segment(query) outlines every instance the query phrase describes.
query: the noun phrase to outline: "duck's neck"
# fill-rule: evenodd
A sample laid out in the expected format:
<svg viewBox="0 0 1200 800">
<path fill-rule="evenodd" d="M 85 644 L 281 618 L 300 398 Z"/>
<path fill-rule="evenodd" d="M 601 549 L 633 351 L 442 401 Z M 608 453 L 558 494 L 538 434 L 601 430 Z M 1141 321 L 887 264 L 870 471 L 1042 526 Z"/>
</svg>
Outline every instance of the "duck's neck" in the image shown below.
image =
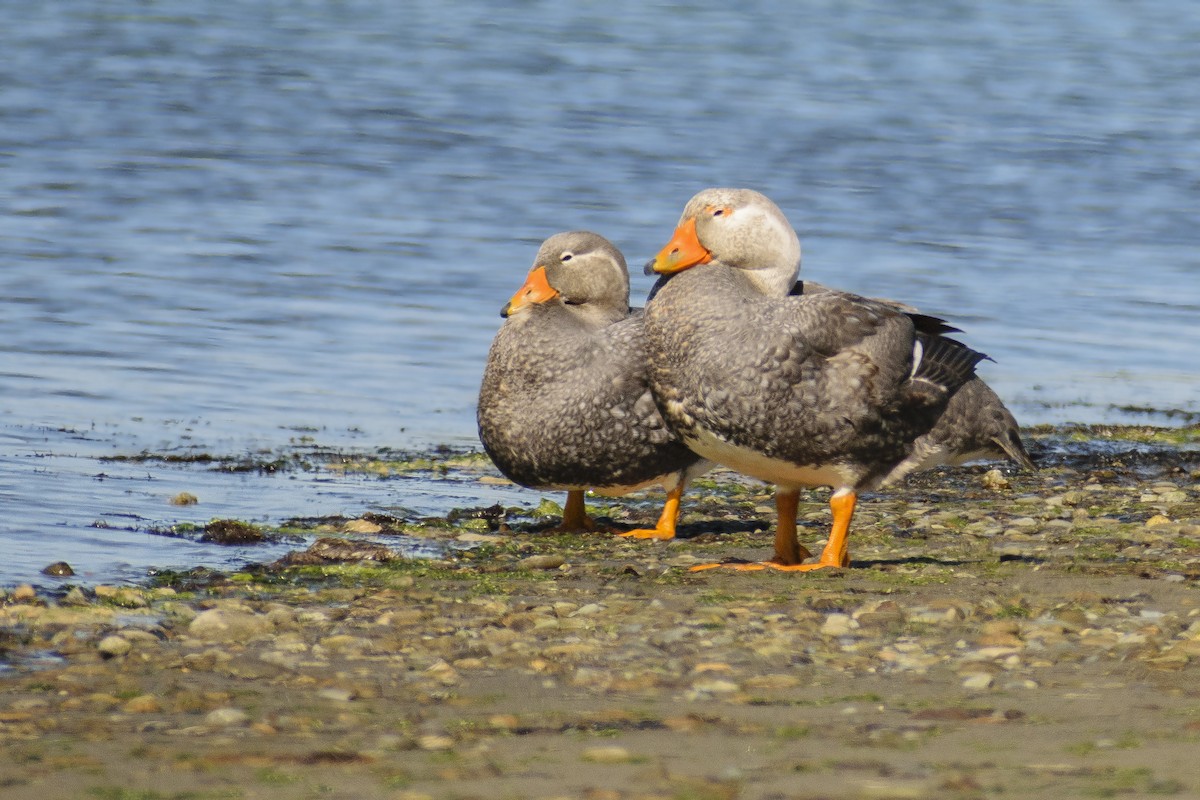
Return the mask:
<svg viewBox="0 0 1200 800">
<path fill-rule="evenodd" d="M 574 320 L 579 324 L 590 330 L 597 330 L 613 324 L 627 317 L 630 312 L 629 306 L 618 307 L 589 303 L 573 306 L 566 306 Z"/>
<path fill-rule="evenodd" d="M 754 286 L 764 295 L 776 297 L 786 296 L 794 285 L 799 273 L 801 261 L 801 248 L 798 236 L 793 229 L 785 224 L 779 224 L 774 238 L 778 241 L 764 257 L 753 262 L 739 265 L 741 271 Z"/>
</svg>

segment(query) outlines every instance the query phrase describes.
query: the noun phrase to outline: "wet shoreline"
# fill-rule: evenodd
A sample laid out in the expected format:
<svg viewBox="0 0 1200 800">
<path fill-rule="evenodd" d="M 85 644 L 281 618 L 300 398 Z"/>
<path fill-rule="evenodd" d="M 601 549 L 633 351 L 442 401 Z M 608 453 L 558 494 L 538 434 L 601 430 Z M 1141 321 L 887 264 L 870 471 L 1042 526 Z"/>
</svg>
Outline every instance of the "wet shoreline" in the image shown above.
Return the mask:
<svg viewBox="0 0 1200 800">
<path fill-rule="evenodd" d="M 465 506 L 423 520 L 385 513 L 294 520 L 306 541 L 287 556 L 229 571 L 196 569 L 160 574 L 149 585 L 6 589 L 0 604 L 0 751 L 6 796 L 29 799 L 51 791 L 117 797 L 133 792 L 189 792 L 188 796 L 458 798 L 474 796 L 660 798 L 1089 796 L 1126 792 L 1185 796 L 1198 790 L 1190 760 L 1200 727 L 1200 453 L 1196 429 L 1030 432 L 1041 470 L 1030 474 L 986 465 L 934 471 L 862 500 L 851 540 L 852 569 L 798 575 L 687 570 L 700 561 L 761 558 L 770 553 L 771 497 L 767 488 L 721 471 L 698 481 L 685 500 L 679 540 L 635 543 L 607 533 L 564 535 L 545 532 L 558 514 L 554 502 Z M 391 462 L 367 454 L 341 461 L 343 470 L 388 473 L 380 486 L 428 473 L 489 486 L 502 479 L 476 454 Z M 645 524 L 657 514 L 656 495 L 629 501 L 597 499 L 590 510 L 613 530 Z M 801 542 L 818 546 L 829 522 L 822 492 L 812 492 L 800 509 Z M 442 548 L 436 557 L 407 557 L 395 545 L 405 536 Z"/>
<path fill-rule="evenodd" d="M 470 448 L 444 446 L 430 450 L 328 446 L 302 439 L 285 447 L 224 454 L 186 443 L 163 449 L 79 459 L 82 477 L 93 487 L 123 489 L 122 495 L 99 501 L 108 507 L 81 511 L 99 550 L 109 536 L 122 536 L 136 548 L 145 566 L 141 575 L 125 570 L 119 583 L 138 584 L 191 567 L 177 555 L 154 562 L 155 546 L 188 548 L 194 565 L 229 571 L 247 563 L 272 560 L 353 518 L 375 518 L 400 554 L 432 558 L 448 548 L 422 532 L 432 526 L 455 529 L 471 516 L 474 533 L 526 528 L 555 514 L 562 496 L 518 488 L 501 476 L 482 453 Z M 1196 425 L 1167 428 L 1148 426 L 1073 425 L 1028 427 L 1024 432 L 1036 460 L 1046 467 L 1079 470 L 1120 469 L 1125 480 L 1146 480 L 1162 475 L 1200 446 Z M 23 578 L 11 577 L 0 585 L 30 583 L 44 590 L 112 581 L 112 572 L 88 574 L 87 556 L 65 555 L 25 567 Z M 659 494 L 651 490 L 623 498 L 590 497 L 592 509 L 619 528 L 636 514 L 640 519 L 659 502 Z M 935 496 L 946 481 L 952 487 L 986 466 L 981 464 L 964 471 L 942 471 L 915 478 L 911 486 L 926 486 Z M 211 536 L 209 527 L 220 520 L 236 520 L 256 527 L 263 535 L 240 540 Z M 79 575 L 32 575 L 55 561 L 67 561 Z M 693 513 L 693 527 L 684 516 L 683 538 L 713 521 Z M 743 484 L 741 491 L 763 491 L 761 484 L 727 475 L 723 485 Z M 131 480 L 148 488 L 141 498 L 124 485 Z M 688 494 L 694 498 L 699 488 L 717 485 L 705 477 Z M 821 492 L 811 492 L 808 501 L 820 505 Z M 53 553 L 56 533 L 50 534 L 47 551 Z M 753 523 L 766 527 L 769 514 Z M 994 464 L 1003 470 L 1011 474 L 1013 466 Z"/>
</svg>

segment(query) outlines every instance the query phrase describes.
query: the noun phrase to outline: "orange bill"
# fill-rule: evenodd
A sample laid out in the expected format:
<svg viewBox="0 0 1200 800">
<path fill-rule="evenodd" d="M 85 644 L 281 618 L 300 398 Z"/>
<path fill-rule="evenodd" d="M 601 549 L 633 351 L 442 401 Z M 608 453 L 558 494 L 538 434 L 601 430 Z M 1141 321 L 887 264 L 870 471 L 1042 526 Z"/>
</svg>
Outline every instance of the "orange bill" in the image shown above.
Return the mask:
<svg viewBox="0 0 1200 800">
<path fill-rule="evenodd" d="M 558 292 L 549 285 L 544 267 L 536 266 L 529 272 L 525 282 L 504 307 L 501 312 L 501 317 L 508 317 L 514 312 L 528 305 L 544 302 L 558 296 Z"/>
<path fill-rule="evenodd" d="M 648 266 L 648 270 L 662 274 L 671 274 L 699 264 L 707 263 L 712 260 L 712 255 L 700 242 L 697 235 L 695 218 L 689 218 L 677 227 L 670 242 L 660 250 L 656 257 Z"/>
</svg>

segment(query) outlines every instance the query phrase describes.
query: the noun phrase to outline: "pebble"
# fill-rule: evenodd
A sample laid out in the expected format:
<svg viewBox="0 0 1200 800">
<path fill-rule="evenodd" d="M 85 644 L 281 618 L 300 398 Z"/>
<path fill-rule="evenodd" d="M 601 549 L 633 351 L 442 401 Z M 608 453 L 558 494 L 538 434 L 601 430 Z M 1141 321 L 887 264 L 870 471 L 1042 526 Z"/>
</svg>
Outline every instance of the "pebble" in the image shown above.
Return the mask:
<svg viewBox="0 0 1200 800">
<path fill-rule="evenodd" d="M 149 602 L 142 592 L 128 587 L 116 587 L 104 585 L 97 585 L 93 590 L 98 599 L 124 608 L 143 608 L 148 606 Z"/>
<path fill-rule="evenodd" d="M 913 622 L 938 625 L 950 624 L 962 620 L 964 616 L 962 611 L 956 607 L 939 608 L 935 607 L 915 607 L 910 610 L 908 619 Z"/>
<path fill-rule="evenodd" d="M 369 638 L 344 634 L 340 634 L 323 638 L 319 642 L 321 647 L 334 652 L 349 653 L 364 653 L 374 651 L 376 646 L 375 641 Z"/>
<path fill-rule="evenodd" d="M 563 566 L 566 562 L 562 556 L 550 554 L 531 556 L 520 560 L 517 565 L 519 568 L 531 570 L 543 570 L 556 569 Z"/>
<path fill-rule="evenodd" d="M 237 727 L 247 725 L 250 716 L 243 710 L 233 707 L 222 707 L 210 711 L 204 718 L 205 724 L 211 727 Z"/>
<path fill-rule="evenodd" d="M 633 755 L 628 749 L 618 746 L 602 746 L 586 749 L 582 755 L 584 760 L 595 763 L 608 764 L 614 764 L 627 763 L 633 760 Z"/>
<path fill-rule="evenodd" d="M 994 682 L 994 678 L 990 673 L 972 673 L 962 681 L 962 687 L 967 690 L 972 691 L 980 691 L 989 689 Z"/>
<path fill-rule="evenodd" d="M 692 684 L 693 690 L 711 694 L 730 694 L 740 691 L 739 684 L 723 679 L 706 679 L 697 681 Z"/>
<path fill-rule="evenodd" d="M 188 626 L 188 634 L 193 637 L 209 641 L 243 641 L 266 634 L 272 627 L 266 616 L 238 611 L 228 611 L 215 608 L 203 612 L 196 616 Z"/>
<path fill-rule="evenodd" d="M 999 469 L 992 469 L 985 473 L 981 478 L 981 482 L 984 487 L 996 491 L 1011 489 L 1011 484 Z"/>
<path fill-rule="evenodd" d="M 129 699 L 122 707 L 123 712 L 132 714 L 157 713 L 162 710 L 161 706 L 157 698 L 151 694 L 145 694 Z"/>
<path fill-rule="evenodd" d="M 363 519 L 354 519 L 346 522 L 343 526 L 342 530 L 347 533 L 370 534 L 380 533 L 383 529 L 378 523 Z"/>
<path fill-rule="evenodd" d="M 573 612 L 569 613 L 569 616 L 589 616 L 601 613 L 607 608 L 599 603 L 588 603 L 574 610 Z"/>
<path fill-rule="evenodd" d="M 48 734 L 71 727 L 112 737 L 162 730 L 162 735 L 210 737 L 224 749 L 249 732 L 310 738 L 300 752 L 387 758 L 414 748 L 431 751 L 435 769 L 474 781 L 517 740 L 529 748 L 565 729 L 621 735 L 645 728 L 755 736 L 753 704 L 765 706 L 760 722 L 842 678 L 884 683 L 880 701 L 834 702 L 827 717 L 832 732 L 884 744 L 926 746 L 926 730 L 904 722 L 897 708 L 883 709 L 910 683 L 921 697 L 944 696 L 957 710 L 1003 690 L 1010 706 L 1037 709 L 1040 696 L 1076 688 L 1071 671 L 1078 664 L 1093 677 L 1133 671 L 1181 687 L 1200 661 L 1200 602 L 1174 580 L 1192 586 L 1200 559 L 1186 537 L 1200 536 L 1193 506 L 1166 505 L 1170 492 L 1153 486 L 1156 507 L 1115 508 L 1139 494 L 1108 485 L 1047 498 L 991 497 L 996 510 L 915 505 L 912 529 L 929 535 L 866 540 L 863 570 L 814 582 L 774 580 L 778 588 L 723 572 L 686 576 L 684 567 L 721 558 L 718 541 L 682 541 L 668 550 L 596 542 L 567 553 L 581 580 L 542 580 L 511 568 L 560 570 L 568 561 L 537 537 L 458 532 L 460 542 L 505 542 L 496 564 L 447 560 L 465 576 L 488 572 L 482 590 L 406 575 L 321 582 L 303 588 L 220 582 L 202 593 L 101 587 L 94 592 L 74 587 L 58 603 L 45 604 L 31 585 L 0 593 L 0 631 L 22 625 L 14 650 L 54 653 L 52 689 L 0 703 L 0 727 L 35 725 Z M 940 796 L 936 767 L 911 771 L 852 776 L 847 796 Z M 569 752 L 597 764 L 640 763 L 639 733 L 606 748 L 584 735 Z M 998 541 L 1038 563 L 997 564 L 991 547 Z M 871 523 L 888 530 L 908 514 L 904 503 L 894 503 Z M 249 677 L 263 682 L 249 713 L 236 707 Z M 1038 567 L 1070 576 L 1043 593 Z M 489 694 L 513 676 L 518 683 L 511 703 Z M 365 543 L 337 536 L 346 557 L 361 557 Z M 617 720 L 597 711 L 620 703 L 636 709 Z M 377 710 L 412 709 L 400 727 Z M 945 717 L 986 722 L 1006 720 L 1004 708 L 988 716 Z M 627 575 L 669 577 L 667 589 Z M 1021 473 L 1011 479 L 1024 493 L 1035 479 Z M 315 700 L 302 714 L 287 707 L 305 697 Z M 1126 563 L 1107 555 L 1132 543 Z M 522 694 L 553 689 L 531 706 Z M 903 560 L 921 554 L 941 561 L 924 565 Z M 824 529 L 828 512 L 823 507 L 810 517 Z M 1105 545 L 1100 556 L 1086 555 L 1081 545 Z M 737 776 L 716 762 L 706 774 Z"/>
<path fill-rule="evenodd" d="M 96 647 L 103 658 L 113 658 L 125 655 L 131 650 L 132 644 L 125 638 L 118 635 L 110 635 L 101 640 Z"/>
<path fill-rule="evenodd" d="M 430 751 L 444 751 L 453 748 L 455 743 L 452 737 L 442 734 L 429 734 L 418 737 L 417 744 L 420 749 Z"/>
<path fill-rule="evenodd" d="M 456 541 L 467 543 L 484 543 L 495 544 L 505 542 L 507 537 L 495 535 L 472 532 L 467 532 L 457 536 Z"/>
<path fill-rule="evenodd" d="M 71 588 L 60 600 L 60 605 L 69 606 L 84 606 L 89 604 L 88 599 L 82 590 L 77 586 Z"/>
<path fill-rule="evenodd" d="M 867 781 L 860 785 L 860 796 L 865 800 L 923 800 L 927 798 L 939 796 L 937 790 L 928 783 L 893 779 L 888 781 L 874 780 Z"/>
<path fill-rule="evenodd" d="M 840 636 L 849 634 L 851 631 L 859 628 L 859 623 L 852 619 L 849 614 L 841 613 L 831 613 L 826 618 L 821 628 L 821 634 L 828 636 Z"/>
</svg>

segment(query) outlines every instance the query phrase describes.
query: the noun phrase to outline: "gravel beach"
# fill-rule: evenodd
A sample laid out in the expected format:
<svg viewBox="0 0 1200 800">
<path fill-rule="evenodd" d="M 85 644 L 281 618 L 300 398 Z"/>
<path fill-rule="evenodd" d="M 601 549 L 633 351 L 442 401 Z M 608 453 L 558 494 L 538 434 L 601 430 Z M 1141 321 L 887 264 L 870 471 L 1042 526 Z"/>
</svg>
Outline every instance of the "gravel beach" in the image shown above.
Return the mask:
<svg viewBox="0 0 1200 800">
<path fill-rule="evenodd" d="M 661 799 L 1200 796 L 1200 428 L 1175 429 L 1059 429 L 1030 436 L 1042 469 L 1028 474 L 989 465 L 934 471 L 861 501 L 851 536 L 852 569 L 800 574 L 686 569 L 704 561 L 769 557 L 774 508 L 767 488 L 724 471 L 711 472 L 685 495 L 680 538 L 668 543 L 631 541 L 605 533 L 570 536 L 541 532 L 549 524 L 516 509 L 463 509 L 441 520 L 331 519 L 310 522 L 314 543 L 273 564 L 229 575 L 200 571 L 168 576 L 152 587 L 78 587 L 51 596 L 23 586 L 0 590 L 0 798 L 30 798 L 508 798 Z M 597 498 L 590 510 L 612 531 L 653 522 L 661 495 L 647 493 L 627 502 Z M 828 526 L 827 492 L 811 492 L 801 504 L 800 541 L 817 552 Z M 447 544 L 442 561 L 399 558 L 388 539 L 400 533 Z M 432 466 L 483 482 L 503 480 L 478 456 Z M 366 459 L 339 468 L 388 471 Z"/>
</svg>

